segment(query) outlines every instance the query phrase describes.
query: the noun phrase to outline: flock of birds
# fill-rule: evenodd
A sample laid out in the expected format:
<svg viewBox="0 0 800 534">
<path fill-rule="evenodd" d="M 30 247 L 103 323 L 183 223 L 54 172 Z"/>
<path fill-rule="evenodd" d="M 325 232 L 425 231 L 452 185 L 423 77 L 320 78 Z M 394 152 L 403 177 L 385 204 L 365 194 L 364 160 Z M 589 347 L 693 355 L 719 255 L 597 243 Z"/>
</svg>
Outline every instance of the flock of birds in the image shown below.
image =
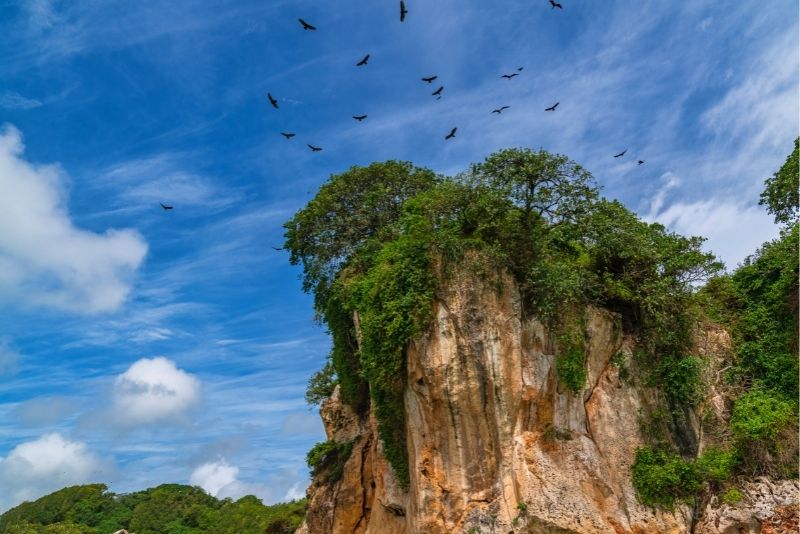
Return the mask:
<svg viewBox="0 0 800 534">
<path fill-rule="evenodd" d="M 400 0 L 399 5 L 400 22 L 404 22 L 409 12 L 404 0 Z M 316 31 L 318 27 L 299 17 L 299 22 L 303 31 Z M 276 110 L 280 109 L 279 100 L 269 92 L 266 94 L 269 104 Z M 523 71 L 523 67 L 519 66 L 514 73 L 502 74 L 501 78 L 511 80 L 517 76 Z M 367 66 L 371 55 L 367 54 L 355 64 L 357 68 Z M 453 127 L 444 137 L 445 141 L 456 138 L 458 127 Z M 430 94 L 438 100 L 442 98 L 444 86 L 440 86 Z M 432 76 L 422 77 L 420 81 L 431 84 L 438 79 L 437 74 Z M 310 143 L 305 144 L 312 152 L 321 152 L 324 148 Z M 297 133 L 280 131 L 280 135 L 289 140 L 295 137 Z M 511 106 L 505 105 L 491 111 L 492 114 L 501 114 Z M 556 102 L 551 106 L 545 108 L 544 112 L 555 112 L 561 102 Z M 562 5 L 554 0 L 548 0 L 552 9 L 563 9 Z M 355 121 L 362 122 L 368 118 L 367 114 L 351 116 Z M 627 148 L 612 157 L 621 159 L 627 152 Z M 173 206 L 161 203 L 161 207 L 166 211 L 172 210 Z M 638 159 L 638 165 L 645 164 L 644 160 Z"/>
</svg>

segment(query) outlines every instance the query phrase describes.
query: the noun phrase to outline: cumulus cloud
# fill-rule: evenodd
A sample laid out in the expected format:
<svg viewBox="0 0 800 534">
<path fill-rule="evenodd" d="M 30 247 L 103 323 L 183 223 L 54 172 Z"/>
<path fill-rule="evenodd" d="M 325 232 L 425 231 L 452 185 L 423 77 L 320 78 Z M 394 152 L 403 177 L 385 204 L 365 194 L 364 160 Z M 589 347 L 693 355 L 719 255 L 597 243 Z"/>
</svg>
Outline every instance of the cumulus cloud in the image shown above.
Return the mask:
<svg viewBox="0 0 800 534">
<path fill-rule="evenodd" d="M 0 298 L 14 302 L 86 313 L 108 312 L 118 309 L 130 292 L 132 276 L 141 264 L 147 252 L 147 244 L 136 231 L 109 229 L 103 235 L 75 228 L 69 216 L 63 174 L 57 166 L 33 164 L 23 159 L 24 146 L 19 130 L 7 125 L 0 133 Z"/>
<path fill-rule="evenodd" d="M 163 357 L 149 359 L 145 358 L 137 361 L 126 371 L 116 378 L 114 386 L 114 418 L 121 426 L 133 426 L 180 418 L 200 400 L 200 382 L 196 377 L 178 368 L 174 362 Z"/>
<path fill-rule="evenodd" d="M 87 483 L 108 475 L 112 469 L 110 463 L 91 452 L 84 443 L 71 441 L 56 433 L 46 434 L 35 440 L 19 444 L 4 458 L 0 458 L 0 487 L 4 488 L 0 494 L 0 512 L 25 500 L 31 500 L 65 486 Z"/>
<path fill-rule="evenodd" d="M 208 493 L 213 496 L 218 497 L 231 496 L 229 495 L 220 495 L 224 493 L 228 494 L 232 491 L 240 489 L 241 483 L 236 479 L 239 472 L 239 467 L 229 465 L 225 459 L 221 459 L 217 461 L 205 463 L 197 467 L 192 473 L 190 477 L 190 484 L 194 486 L 199 486 Z"/>
</svg>

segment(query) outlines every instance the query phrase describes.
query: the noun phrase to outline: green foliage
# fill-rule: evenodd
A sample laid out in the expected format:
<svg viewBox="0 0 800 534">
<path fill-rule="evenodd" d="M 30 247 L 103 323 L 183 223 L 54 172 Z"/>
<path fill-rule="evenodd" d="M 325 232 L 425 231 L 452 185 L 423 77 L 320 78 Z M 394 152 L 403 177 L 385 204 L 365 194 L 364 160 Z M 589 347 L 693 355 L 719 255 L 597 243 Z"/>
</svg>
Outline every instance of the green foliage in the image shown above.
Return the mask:
<svg viewBox="0 0 800 534">
<path fill-rule="evenodd" d="M 309 380 L 305 395 L 306 402 L 311 405 L 318 405 L 331 396 L 338 382 L 335 369 L 331 359 L 328 359 L 325 364 L 320 370 L 313 374 Z"/>
<path fill-rule="evenodd" d="M 354 167 L 342 174 L 332 176 L 307 205 L 284 224 L 286 240 L 285 247 L 291 252 L 290 261 L 293 265 L 302 264 L 304 271 L 304 290 L 314 292 L 317 311 L 323 313 L 330 288 L 342 267 L 371 241 L 374 245 L 390 239 L 394 223 L 400 218 L 405 201 L 416 194 L 432 187 L 438 180 L 433 171 L 415 167 L 409 162 L 388 161 L 381 163 L 374 163 L 366 167 Z"/>
<path fill-rule="evenodd" d="M 559 337 L 559 351 L 556 361 L 556 368 L 559 378 L 572 392 L 577 393 L 581 392 L 585 386 L 587 373 L 586 374 L 584 338 L 582 334 L 578 332 L 568 332 Z"/>
<path fill-rule="evenodd" d="M 796 419 L 796 404 L 767 390 L 754 389 L 740 397 L 735 403 L 731 420 L 731 426 L 735 436 L 740 439 L 765 441 L 773 439 Z"/>
<path fill-rule="evenodd" d="M 699 475 L 703 480 L 717 482 L 723 482 L 731 478 L 739 461 L 736 450 L 724 450 L 716 448 L 708 448 L 695 462 Z"/>
<path fill-rule="evenodd" d="M 726 504 L 733 506 L 741 502 L 744 496 L 737 488 L 729 488 L 722 496 L 722 501 Z"/>
<path fill-rule="evenodd" d="M 307 454 L 307 463 L 310 469 L 312 477 L 324 472 L 328 473 L 327 474 L 326 480 L 331 483 L 338 481 L 342 476 L 344 466 L 351 454 L 353 442 L 340 443 L 333 441 L 324 441 L 316 444 Z"/>
<path fill-rule="evenodd" d="M 647 505 L 672 509 L 677 501 L 687 501 L 701 489 L 701 481 L 696 468 L 693 463 L 685 460 L 678 455 L 663 451 L 657 451 L 647 448 L 641 448 L 637 450 L 634 464 L 632 468 L 634 487 L 641 502 Z"/>
<path fill-rule="evenodd" d="M 794 151 L 788 157 L 783 166 L 771 177 L 765 181 L 765 189 L 761 195 L 759 204 L 767 206 L 767 211 L 775 216 L 775 223 L 793 224 L 798 222 L 798 195 L 800 168 L 798 153 L 800 148 L 800 138 L 796 138 Z"/>
<path fill-rule="evenodd" d="M 748 258 L 728 279 L 726 285 L 718 283 L 718 300 L 721 292 L 731 312 L 727 317 L 732 329 L 738 359 L 735 371 L 744 381 L 760 387 L 775 389 L 790 398 L 797 398 L 800 390 L 798 378 L 798 228 L 796 224 L 783 231 L 779 239 L 765 244 L 752 256 Z"/>
<path fill-rule="evenodd" d="M 701 373 L 704 363 L 700 358 L 693 356 L 687 356 L 677 359 L 664 359 L 657 368 L 658 381 L 670 400 L 678 405 L 694 405 L 699 399 L 701 393 Z"/>
<path fill-rule="evenodd" d="M 124 495 L 114 495 L 103 484 L 65 488 L 32 502 L 26 502 L 0 515 L 0 534 L 107 534 L 123 528 L 141 534 L 262 534 L 266 532 L 289 534 L 299 526 L 305 514 L 306 500 L 266 506 L 254 496 L 246 496 L 234 502 L 229 499 L 220 500 L 208 495 L 198 488 L 173 484 L 168 484 L 142 491 Z"/>
</svg>

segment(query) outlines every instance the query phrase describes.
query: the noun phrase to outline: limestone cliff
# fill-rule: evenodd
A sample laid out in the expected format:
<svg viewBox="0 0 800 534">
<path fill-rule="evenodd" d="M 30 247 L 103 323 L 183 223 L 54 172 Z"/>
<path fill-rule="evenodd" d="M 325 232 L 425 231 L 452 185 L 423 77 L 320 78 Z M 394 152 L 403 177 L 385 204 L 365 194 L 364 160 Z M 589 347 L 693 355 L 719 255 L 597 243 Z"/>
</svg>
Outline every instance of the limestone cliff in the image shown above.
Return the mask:
<svg viewBox="0 0 800 534">
<path fill-rule="evenodd" d="M 507 533 L 511 532 L 562 533 L 685 533 L 702 524 L 704 532 L 736 532 L 717 528 L 711 518 L 717 510 L 710 506 L 701 517 L 685 504 L 668 513 L 638 504 L 630 478 L 636 449 L 645 442 L 640 419 L 658 407 L 660 393 L 641 384 L 633 340 L 623 334 L 620 317 L 603 309 L 587 308 L 584 313 L 587 377 L 583 391 L 575 394 L 559 385 L 555 364 L 559 349 L 555 334 L 535 318 L 525 319 L 514 282 L 507 278 L 495 284 L 462 274 L 441 285 L 434 302 L 434 320 L 429 332 L 408 348 L 404 398 L 411 479 L 408 491 L 400 487 L 383 455 L 373 413 L 360 417 L 334 395 L 323 404 L 321 412 L 329 439 L 355 442 L 339 483 L 329 484 L 320 476 L 308 490 L 310 503 L 307 518 L 299 533 Z M 705 439 L 698 414 L 720 418 L 727 408 L 724 396 L 711 388 L 708 399 L 697 413 L 689 412 L 671 429 L 679 447 L 703 448 Z M 698 349 L 711 359 L 727 350 L 728 340 L 724 331 L 712 330 L 698 336 Z M 780 504 L 796 502 L 796 494 L 782 490 Z"/>
</svg>

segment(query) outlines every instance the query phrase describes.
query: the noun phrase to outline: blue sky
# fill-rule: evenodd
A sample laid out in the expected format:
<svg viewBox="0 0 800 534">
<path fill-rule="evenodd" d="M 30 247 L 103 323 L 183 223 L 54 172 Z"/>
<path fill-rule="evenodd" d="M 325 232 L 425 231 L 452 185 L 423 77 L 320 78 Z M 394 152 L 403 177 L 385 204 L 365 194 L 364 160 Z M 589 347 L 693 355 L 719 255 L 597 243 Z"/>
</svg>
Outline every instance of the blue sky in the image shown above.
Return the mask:
<svg viewBox="0 0 800 534">
<path fill-rule="evenodd" d="M 0 299 L 0 504 L 0 510 L 68 484 L 102 480 L 120 493 L 166 482 L 195 483 L 222 497 L 254 493 L 269 502 L 302 495 L 307 483 L 306 451 L 325 436 L 315 411 L 303 403 L 306 378 L 323 363 L 330 342 L 285 255 L 270 248 L 282 244 L 282 224 L 330 174 L 377 160 L 402 159 L 445 173 L 456 173 L 500 148 L 522 145 L 567 154 L 592 172 L 605 191 L 648 219 L 661 221 L 679 232 L 708 236 L 708 247 L 733 266 L 778 231 L 756 202 L 764 179 L 782 164 L 798 132 L 798 7 L 796 2 L 561 1 L 564 10 L 552 10 L 546 0 L 406 0 L 410 14 L 401 25 L 397 2 L 237 1 L 0 1 Z M 298 16 L 318 26 L 316 33 L 301 30 Z M 271 109 L 265 97 L 267 90 L 278 98 L 280 110 Z M 441 101 L 429 95 L 440 83 L 446 87 Z M 372 55 L 366 67 L 353 66 L 366 52 Z M 434 73 L 440 77 L 432 86 L 419 80 Z M 511 107 L 498 117 L 489 112 L 503 104 Z M 525 67 L 512 81 L 499 76 Z M 357 113 L 370 115 L 362 124 L 349 118 Z M 175 205 L 173 212 L 162 212 L 159 201 Z M 312 155 L 306 142 L 325 148 Z M 457 125 L 457 138 L 443 139 Z M 297 132 L 289 142 L 279 132 Z M 560 101 L 553 114 L 542 110 Z"/>
</svg>

